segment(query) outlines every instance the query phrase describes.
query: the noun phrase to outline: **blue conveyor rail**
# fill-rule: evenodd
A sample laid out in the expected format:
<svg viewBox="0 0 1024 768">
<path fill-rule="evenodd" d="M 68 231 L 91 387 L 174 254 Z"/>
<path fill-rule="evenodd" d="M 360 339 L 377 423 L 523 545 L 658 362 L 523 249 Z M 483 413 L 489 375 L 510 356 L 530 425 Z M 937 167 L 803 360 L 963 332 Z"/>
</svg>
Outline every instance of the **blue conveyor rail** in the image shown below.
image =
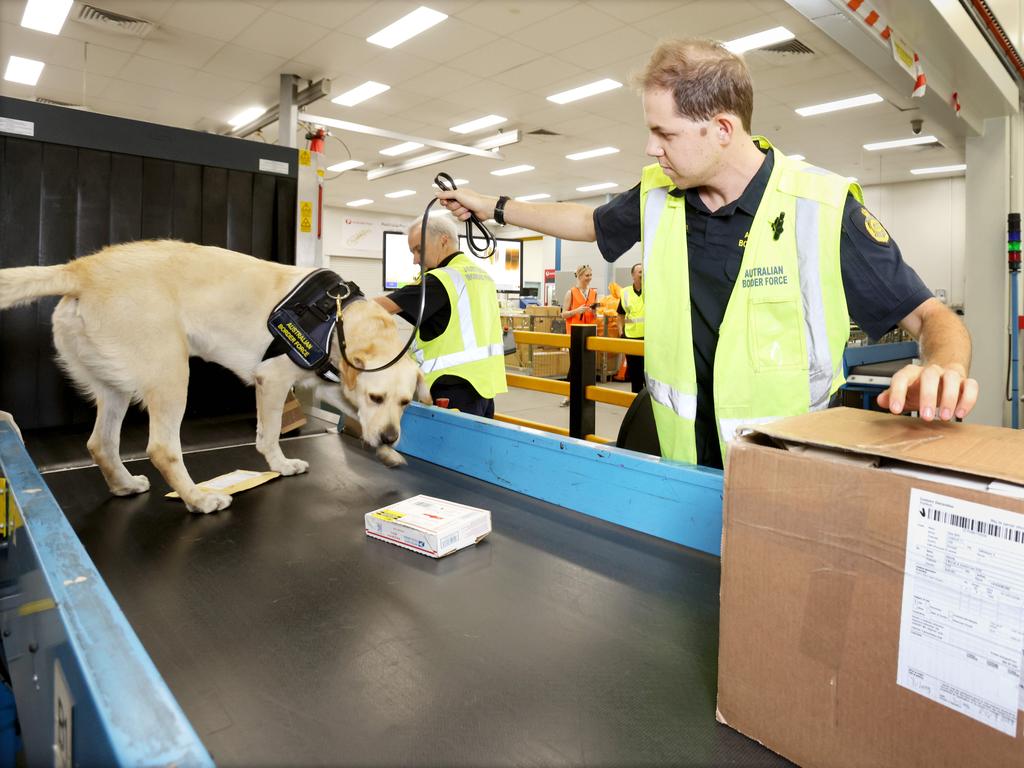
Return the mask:
<svg viewBox="0 0 1024 768">
<path fill-rule="evenodd" d="M 7 504 L 15 521 L 0 547 L 0 633 L 17 705 L 27 765 L 144 765 L 213 766 L 213 762 L 75 534 L 15 432 L 4 422 L 0 422 L 0 470 L 7 483 Z"/>
</svg>

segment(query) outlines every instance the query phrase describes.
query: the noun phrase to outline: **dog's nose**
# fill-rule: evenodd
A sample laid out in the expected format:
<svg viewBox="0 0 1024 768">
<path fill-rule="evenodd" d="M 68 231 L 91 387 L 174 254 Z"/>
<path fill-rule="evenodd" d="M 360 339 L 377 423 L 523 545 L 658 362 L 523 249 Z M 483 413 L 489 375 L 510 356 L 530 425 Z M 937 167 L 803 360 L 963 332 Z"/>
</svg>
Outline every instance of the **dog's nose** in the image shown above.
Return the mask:
<svg viewBox="0 0 1024 768">
<path fill-rule="evenodd" d="M 394 427 L 389 427 L 380 434 L 381 442 L 387 445 L 391 445 L 398 441 L 399 435 L 398 429 Z"/>
</svg>

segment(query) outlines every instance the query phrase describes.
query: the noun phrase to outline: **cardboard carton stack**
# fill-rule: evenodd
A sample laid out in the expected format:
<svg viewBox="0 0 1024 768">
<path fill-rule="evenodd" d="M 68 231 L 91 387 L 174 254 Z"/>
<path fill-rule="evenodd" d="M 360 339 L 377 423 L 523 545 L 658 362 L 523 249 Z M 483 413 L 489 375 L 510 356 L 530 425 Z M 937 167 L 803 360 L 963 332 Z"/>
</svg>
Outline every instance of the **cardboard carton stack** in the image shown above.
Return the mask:
<svg viewBox="0 0 1024 768">
<path fill-rule="evenodd" d="M 1024 766 L 1024 735 L 1019 714 L 1024 633 L 1024 434 L 1014 430 L 953 423 L 934 423 L 862 410 L 840 408 L 761 425 L 729 449 L 723 521 L 718 719 L 803 766 Z"/>
</svg>

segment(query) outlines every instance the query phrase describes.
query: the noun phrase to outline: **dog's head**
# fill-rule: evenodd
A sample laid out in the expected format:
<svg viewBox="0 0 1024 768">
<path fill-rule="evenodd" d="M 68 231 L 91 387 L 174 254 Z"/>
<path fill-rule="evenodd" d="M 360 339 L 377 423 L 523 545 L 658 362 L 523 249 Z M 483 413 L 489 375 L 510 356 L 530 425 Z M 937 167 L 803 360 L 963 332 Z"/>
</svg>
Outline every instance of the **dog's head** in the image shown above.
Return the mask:
<svg viewBox="0 0 1024 768">
<path fill-rule="evenodd" d="M 400 423 L 405 407 L 414 399 L 427 404 L 431 403 L 429 390 L 416 362 L 406 354 L 393 365 L 381 371 L 362 371 L 358 369 L 377 367 L 391 360 L 403 346 L 404 340 L 399 337 L 394 320 L 388 312 L 372 301 L 360 301 L 346 309 L 344 315 L 344 328 L 347 358 L 351 365 L 343 359 L 340 364 L 344 397 L 356 408 L 364 442 L 373 447 L 396 444 L 400 436 Z"/>
</svg>

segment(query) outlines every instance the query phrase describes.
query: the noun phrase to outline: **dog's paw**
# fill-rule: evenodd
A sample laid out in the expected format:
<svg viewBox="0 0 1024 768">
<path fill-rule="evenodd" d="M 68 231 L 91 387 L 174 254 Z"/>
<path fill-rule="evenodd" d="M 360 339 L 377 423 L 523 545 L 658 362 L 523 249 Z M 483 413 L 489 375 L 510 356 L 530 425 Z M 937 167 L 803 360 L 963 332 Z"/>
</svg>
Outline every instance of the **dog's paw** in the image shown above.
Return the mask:
<svg viewBox="0 0 1024 768">
<path fill-rule="evenodd" d="M 272 470 L 278 472 L 284 476 L 290 476 L 305 473 L 308 469 L 308 462 L 300 459 L 284 459 L 270 465 Z"/>
<path fill-rule="evenodd" d="M 194 496 L 192 500 L 186 503 L 189 512 L 206 514 L 225 509 L 231 504 L 232 498 L 230 495 L 218 493 L 201 493 Z"/>
<path fill-rule="evenodd" d="M 378 459 L 387 466 L 393 468 L 403 466 L 407 464 L 406 459 L 397 451 L 389 446 L 379 446 L 376 450 L 376 454 Z"/>
<path fill-rule="evenodd" d="M 150 489 L 150 483 L 147 477 L 143 475 L 135 475 L 131 477 L 129 482 L 111 488 L 111 493 L 118 496 L 128 496 L 143 493 Z"/>
</svg>

